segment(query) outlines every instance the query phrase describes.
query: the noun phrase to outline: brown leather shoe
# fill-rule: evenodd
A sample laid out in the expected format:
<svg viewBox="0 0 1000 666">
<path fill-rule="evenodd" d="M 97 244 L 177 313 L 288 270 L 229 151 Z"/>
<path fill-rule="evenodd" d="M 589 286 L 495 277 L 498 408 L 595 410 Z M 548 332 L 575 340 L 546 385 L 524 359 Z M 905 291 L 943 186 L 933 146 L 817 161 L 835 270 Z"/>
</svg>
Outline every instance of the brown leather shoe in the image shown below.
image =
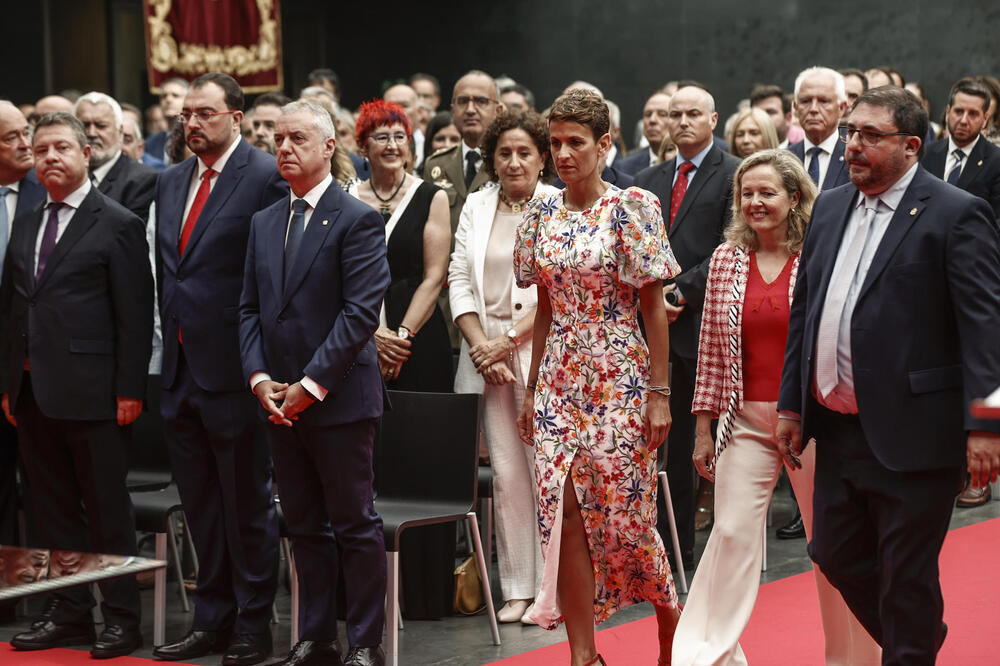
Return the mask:
<svg viewBox="0 0 1000 666">
<path fill-rule="evenodd" d="M 988 484 L 981 488 L 973 488 L 968 483 L 965 488 L 959 495 L 956 501 L 956 506 L 963 508 L 969 508 L 981 506 L 991 499 L 991 490 Z"/>
</svg>

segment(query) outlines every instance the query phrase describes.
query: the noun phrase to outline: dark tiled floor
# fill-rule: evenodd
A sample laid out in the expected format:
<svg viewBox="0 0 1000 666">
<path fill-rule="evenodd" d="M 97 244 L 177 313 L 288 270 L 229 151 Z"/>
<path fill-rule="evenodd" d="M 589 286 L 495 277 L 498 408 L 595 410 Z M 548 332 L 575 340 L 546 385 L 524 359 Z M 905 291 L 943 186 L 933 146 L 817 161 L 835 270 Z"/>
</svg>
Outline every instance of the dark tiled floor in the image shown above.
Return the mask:
<svg viewBox="0 0 1000 666">
<path fill-rule="evenodd" d="M 550 632 L 536 627 L 526 627 L 519 624 L 501 626 L 502 646 L 491 645 L 488 621 L 484 615 L 472 617 L 451 617 L 438 621 L 410 621 L 400 633 L 400 663 L 406 666 L 476 666 L 565 640 L 564 630 Z M 780 541 L 774 537 L 774 529 L 790 520 L 792 507 L 787 490 L 778 488 L 773 503 L 773 526 L 768 529 L 768 569 L 762 576 L 762 582 L 769 582 L 806 571 L 810 566 L 806 556 L 804 540 Z M 275 654 L 284 655 L 289 648 L 289 594 L 282 588 L 277 603 L 280 623 L 273 627 Z M 172 583 L 168 598 L 167 640 L 177 639 L 187 631 L 190 615 L 183 612 Z M 952 520 L 952 529 L 1000 516 L 1000 502 L 994 501 L 976 509 L 955 509 Z M 652 609 L 647 603 L 622 610 L 605 623 L 603 629 L 652 615 Z M 152 590 L 144 591 L 144 633 L 148 641 L 152 636 Z M 29 621 L 23 618 L 19 623 L 0 627 L 0 640 L 8 640 L 13 634 L 26 628 Z M 221 658 L 215 656 L 191 662 L 197 664 L 218 664 Z M 699 533 L 696 550 L 699 557 L 708 533 Z M 151 657 L 151 648 L 147 647 L 134 656 Z M 498 589 L 494 564 L 494 590 Z M 688 572 L 689 581 L 693 572 Z"/>
</svg>

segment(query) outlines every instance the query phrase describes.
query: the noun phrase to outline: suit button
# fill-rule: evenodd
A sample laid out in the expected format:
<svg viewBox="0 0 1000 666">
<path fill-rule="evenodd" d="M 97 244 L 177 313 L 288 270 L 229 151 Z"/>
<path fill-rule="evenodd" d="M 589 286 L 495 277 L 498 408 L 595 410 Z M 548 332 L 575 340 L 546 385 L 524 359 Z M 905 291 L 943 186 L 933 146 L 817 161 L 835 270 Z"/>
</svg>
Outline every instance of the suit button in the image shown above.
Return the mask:
<svg viewBox="0 0 1000 666">
<path fill-rule="evenodd" d="M 36 305 L 37 301 L 33 299 L 29 302 L 29 303 L 31 307 L 34 307 Z"/>
<path fill-rule="evenodd" d="M 514 306 L 515 310 L 521 310 L 523 306 L 522 305 L 521 303 L 516 303 Z"/>
<path fill-rule="evenodd" d="M 183 282 L 183 278 L 179 276 L 176 278 L 176 282 L 179 283 Z"/>
<path fill-rule="evenodd" d="M 281 316 L 280 315 L 277 319 L 278 324 L 279 323 L 283 323 L 285 321 L 285 317 Z"/>
</svg>

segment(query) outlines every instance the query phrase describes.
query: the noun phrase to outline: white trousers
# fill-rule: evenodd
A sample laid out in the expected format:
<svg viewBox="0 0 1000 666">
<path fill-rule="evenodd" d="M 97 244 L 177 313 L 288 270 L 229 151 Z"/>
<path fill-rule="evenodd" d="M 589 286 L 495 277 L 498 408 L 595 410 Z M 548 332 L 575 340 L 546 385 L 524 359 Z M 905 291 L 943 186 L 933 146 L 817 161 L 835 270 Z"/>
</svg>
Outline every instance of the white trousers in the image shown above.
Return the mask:
<svg viewBox="0 0 1000 666">
<path fill-rule="evenodd" d="M 534 599 L 541 583 L 542 559 L 536 513 L 537 509 L 537 488 L 534 476 L 534 449 L 524 444 L 519 438 L 516 423 L 524 398 L 524 389 L 517 363 L 513 363 L 518 382 L 499 386 L 485 385 L 483 396 L 482 429 L 489 451 L 493 475 L 494 513 L 501 588 L 504 599 Z"/>
<path fill-rule="evenodd" d="M 696 572 L 674 637 L 672 662 L 676 666 L 745 666 L 747 662 L 738 642 L 750 618 L 759 588 L 766 512 L 783 462 L 775 438 L 777 422 L 776 402 L 745 402 L 743 412 L 734 419 L 732 440 L 719 458 L 716 471 L 714 525 Z M 825 640 L 825 657 L 827 666 L 876 666 L 881 663 L 881 650 L 848 609 L 840 594 L 813 564 Z M 810 444 L 801 455 L 802 469 L 787 471 L 809 536 L 812 531 L 815 446 Z M 772 618 L 788 633 L 804 618 L 789 616 Z M 780 643 L 773 648 L 780 652 Z"/>
</svg>

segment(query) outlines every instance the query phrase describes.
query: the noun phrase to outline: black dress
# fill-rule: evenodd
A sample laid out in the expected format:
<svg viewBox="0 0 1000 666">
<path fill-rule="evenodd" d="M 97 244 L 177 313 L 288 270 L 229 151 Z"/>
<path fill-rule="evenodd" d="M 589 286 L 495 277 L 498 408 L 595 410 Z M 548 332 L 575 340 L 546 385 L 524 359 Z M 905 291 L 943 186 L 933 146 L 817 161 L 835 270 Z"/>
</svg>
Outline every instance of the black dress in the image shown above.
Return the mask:
<svg viewBox="0 0 1000 666">
<path fill-rule="evenodd" d="M 387 256 L 390 268 L 391 282 L 384 299 L 387 327 L 396 331 L 402 322 L 414 294 L 423 280 L 424 271 L 423 252 L 423 235 L 433 197 L 441 189 L 429 182 L 421 182 L 398 218 L 387 240 Z M 411 357 L 402 365 L 398 378 L 386 384 L 389 389 L 428 392 L 452 392 L 454 378 L 451 345 L 445 321 L 440 308 L 436 302 L 431 316 L 412 340 Z"/>
<path fill-rule="evenodd" d="M 409 528 L 401 536 L 400 561 L 403 615 L 408 619 L 435 619 L 452 614 L 456 537 L 455 523 Z M 421 182 L 399 216 L 387 239 L 387 256 L 390 268 L 391 282 L 384 299 L 387 327 L 395 331 L 401 323 L 414 294 L 424 277 L 423 235 L 433 197 L 440 188 L 428 182 Z M 411 355 L 402 366 L 398 378 L 387 383 L 388 389 L 427 392 L 449 392 L 453 391 L 452 352 L 444 317 L 436 302 L 431 316 L 412 340 Z"/>
</svg>

